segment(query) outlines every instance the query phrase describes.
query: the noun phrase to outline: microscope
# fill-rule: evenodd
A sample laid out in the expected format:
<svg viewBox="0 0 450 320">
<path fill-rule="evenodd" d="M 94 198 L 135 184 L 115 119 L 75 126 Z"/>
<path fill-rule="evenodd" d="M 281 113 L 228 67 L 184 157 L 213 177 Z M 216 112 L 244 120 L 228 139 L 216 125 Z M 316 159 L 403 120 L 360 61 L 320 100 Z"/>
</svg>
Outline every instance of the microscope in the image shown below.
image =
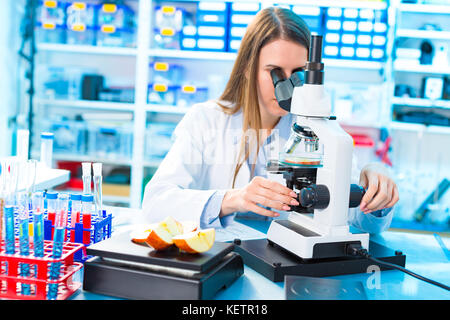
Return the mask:
<svg viewBox="0 0 450 320">
<path fill-rule="evenodd" d="M 322 36 L 312 34 L 308 60 L 304 69 L 293 73 L 287 80 L 280 69 L 271 70 L 271 74 L 275 89 L 275 94 L 280 106 L 285 110 L 298 116 L 291 129 L 292 133 L 280 155 L 278 161 L 272 161 L 267 164 L 267 171 L 270 175 L 281 174 L 286 182 L 287 187 L 293 189 L 298 195 L 299 206 L 293 206 L 287 220 L 273 220 L 267 234 L 267 239 L 289 252 L 303 259 L 331 258 L 344 256 L 347 244 L 358 244 L 367 249 L 369 244 L 369 234 L 365 233 L 354 234 L 349 231 L 348 218 L 349 207 L 358 207 L 364 194 L 364 189 L 357 185 L 351 185 L 352 156 L 353 144 L 352 137 L 344 131 L 331 114 L 331 101 L 324 88 L 324 65 L 322 61 Z"/>
</svg>

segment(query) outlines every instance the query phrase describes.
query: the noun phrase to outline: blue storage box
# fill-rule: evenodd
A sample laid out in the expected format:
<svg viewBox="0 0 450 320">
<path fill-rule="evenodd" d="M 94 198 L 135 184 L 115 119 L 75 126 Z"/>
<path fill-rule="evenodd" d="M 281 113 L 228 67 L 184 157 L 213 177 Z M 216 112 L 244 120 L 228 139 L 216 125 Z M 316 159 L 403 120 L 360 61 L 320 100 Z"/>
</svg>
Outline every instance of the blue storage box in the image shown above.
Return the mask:
<svg viewBox="0 0 450 320">
<path fill-rule="evenodd" d="M 307 24 L 311 32 L 315 33 L 322 34 L 322 26 L 323 12 L 322 8 L 315 6 L 308 6 L 294 5 L 291 10 L 302 18 Z"/>
<path fill-rule="evenodd" d="M 66 4 L 60 1 L 53 1 L 47 0 L 45 1 L 41 1 L 38 6 L 36 15 L 37 19 L 36 24 L 36 36 L 37 42 L 42 43 L 66 43 L 66 33 L 65 10 Z"/>
<path fill-rule="evenodd" d="M 385 57 L 386 44 L 387 40 L 386 34 L 387 30 L 387 14 L 386 10 L 381 10 L 350 8 L 329 8 L 325 10 L 324 28 L 325 32 L 324 57 L 331 58 L 383 61 Z"/>
<path fill-rule="evenodd" d="M 228 20 L 228 12 L 229 4 L 225 2 L 215 2 L 199 1 L 197 9 L 197 26 L 203 25 L 210 26 L 221 26 L 226 27 Z"/>
<path fill-rule="evenodd" d="M 135 27 L 135 13 L 128 6 L 122 5 L 117 5 L 113 3 L 103 3 L 98 10 L 98 24 L 97 45 L 102 46 L 134 47 L 136 47 L 136 42 L 135 38 L 136 34 Z"/>
<path fill-rule="evenodd" d="M 165 105 L 176 105 L 176 95 L 178 86 L 174 85 L 170 85 L 163 83 L 151 83 L 148 87 L 148 102 L 151 103 Z"/>
<path fill-rule="evenodd" d="M 182 107 L 189 107 L 196 103 L 204 102 L 208 100 L 208 88 L 199 86 L 191 85 L 182 85 L 177 88 L 177 106 Z"/>
<path fill-rule="evenodd" d="M 248 24 L 252 21 L 254 17 L 261 8 L 261 5 L 258 3 L 240 3 L 236 2 L 231 4 L 229 10 L 230 19 L 229 20 L 229 30 L 227 42 L 228 42 L 228 51 L 233 52 L 238 51 L 241 41 L 241 40 L 245 33 Z"/>
<path fill-rule="evenodd" d="M 94 5 L 84 2 L 76 1 L 68 4 L 66 8 L 67 44 L 88 45 L 95 45 L 96 43 L 95 34 L 96 30 L 96 9 Z"/>
<path fill-rule="evenodd" d="M 183 66 L 181 65 L 165 62 L 158 61 L 150 62 L 150 74 L 149 78 L 151 83 L 172 84 L 179 84 L 183 76 Z"/>
</svg>

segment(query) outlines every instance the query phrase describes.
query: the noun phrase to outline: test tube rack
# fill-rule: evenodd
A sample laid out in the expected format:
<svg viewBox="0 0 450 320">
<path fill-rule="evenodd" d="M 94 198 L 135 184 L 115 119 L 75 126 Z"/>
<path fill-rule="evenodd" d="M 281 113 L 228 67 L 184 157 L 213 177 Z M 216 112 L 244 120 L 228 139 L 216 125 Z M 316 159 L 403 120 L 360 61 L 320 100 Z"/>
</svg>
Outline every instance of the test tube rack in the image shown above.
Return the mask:
<svg viewBox="0 0 450 320">
<path fill-rule="evenodd" d="M 90 256 L 86 256 L 86 248 L 90 245 L 111 237 L 112 231 L 112 214 L 107 214 L 105 210 L 103 210 L 103 215 L 102 219 L 92 215 L 90 226 L 85 225 L 81 222 L 79 223 L 75 223 L 75 227 L 70 227 L 71 223 L 70 219 L 71 215 L 69 210 L 67 227 L 66 228 L 66 240 L 75 243 L 83 244 L 83 250 L 75 253 L 74 258 L 75 261 L 84 263 Z M 54 221 L 48 219 L 47 215 L 45 215 L 44 224 L 44 240 L 52 240 L 54 225 Z"/>
<path fill-rule="evenodd" d="M 12 254 L 6 254 L 4 250 L 4 241 L 2 241 L 0 248 L 0 298 L 10 299 L 31 300 L 47 300 L 47 293 L 50 283 L 58 284 L 58 291 L 57 300 L 64 300 L 69 297 L 81 287 L 81 282 L 74 281 L 74 274 L 83 267 L 82 263 L 74 261 L 74 255 L 85 247 L 81 244 L 77 243 L 64 242 L 61 258 L 56 259 L 52 258 L 53 246 L 53 242 L 49 240 L 44 240 L 44 256 L 40 258 L 34 257 L 32 242 L 30 245 L 30 256 L 22 256 L 18 253 Z M 49 272 L 51 264 L 61 262 L 61 270 L 59 278 L 55 280 L 49 280 Z M 20 264 L 28 264 L 30 267 L 30 275 L 25 277 L 20 275 Z M 25 295 L 21 293 L 22 285 L 29 285 L 31 294 Z M 19 247 L 19 239 L 16 237 L 16 247 Z"/>
</svg>

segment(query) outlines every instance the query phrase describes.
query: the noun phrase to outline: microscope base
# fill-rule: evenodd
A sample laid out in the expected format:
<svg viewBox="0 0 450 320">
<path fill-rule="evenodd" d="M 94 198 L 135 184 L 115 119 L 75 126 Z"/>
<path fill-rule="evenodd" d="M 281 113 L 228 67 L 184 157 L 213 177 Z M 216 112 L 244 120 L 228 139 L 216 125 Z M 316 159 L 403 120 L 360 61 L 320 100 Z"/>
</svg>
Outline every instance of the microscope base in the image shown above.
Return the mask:
<svg viewBox="0 0 450 320">
<path fill-rule="evenodd" d="M 235 238 L 234 245 L 234 251 L 240 254 L 243 259 L 245 264 L 261 274 L 270 280 L 276 282 L 284 281 L 285 275 L 292 275 L 316 277 L 323 277 L 348 274 L 364 273 L 369 272 L 369 267 L 377 264 L 365 258 L 344 256 L 340 257 L 321 259 L 302 259 L 287 251 L 266 239 L 250 240 L 241 241 Z M 384 261 L 404 267 L 405 265 L 406 256 L 400 251 L 395 251 L 370 240 L 369 249 L 369 253 L 374 257 Z M 388 269 L 382 265 L 377 266 L 383 271 Z"/>
</svg>

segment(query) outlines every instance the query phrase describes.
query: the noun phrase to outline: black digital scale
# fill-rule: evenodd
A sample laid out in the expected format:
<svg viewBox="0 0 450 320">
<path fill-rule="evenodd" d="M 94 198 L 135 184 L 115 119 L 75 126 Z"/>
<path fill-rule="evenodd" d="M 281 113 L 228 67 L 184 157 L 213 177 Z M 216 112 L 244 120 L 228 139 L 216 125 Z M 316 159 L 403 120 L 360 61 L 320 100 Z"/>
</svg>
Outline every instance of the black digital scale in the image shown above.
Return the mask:
<svg viewBox="0 0 450 320">
<path fill-rule="evenodd" d="M 96 293 L 130 299 L 162 299 L 167 300 L 184 299 L 188 300 L 205 299 L 211 299 L 220 290 L 227 287 L 243 274 L 243 262 L 241 257 L 233 251 L 234 244 L 215 242 L 210 250 L 204 253 L 195 254 L 185 253 L 174 247 L 161 251 L 157 251 L 146 245 L 135 244 L 131 241 L 130 232 L 123 232 L 103 241 L 87 247 L 87 254 L 95 256 L 85 262 L 84 267 L 83 289 Z"/>
</svg>

